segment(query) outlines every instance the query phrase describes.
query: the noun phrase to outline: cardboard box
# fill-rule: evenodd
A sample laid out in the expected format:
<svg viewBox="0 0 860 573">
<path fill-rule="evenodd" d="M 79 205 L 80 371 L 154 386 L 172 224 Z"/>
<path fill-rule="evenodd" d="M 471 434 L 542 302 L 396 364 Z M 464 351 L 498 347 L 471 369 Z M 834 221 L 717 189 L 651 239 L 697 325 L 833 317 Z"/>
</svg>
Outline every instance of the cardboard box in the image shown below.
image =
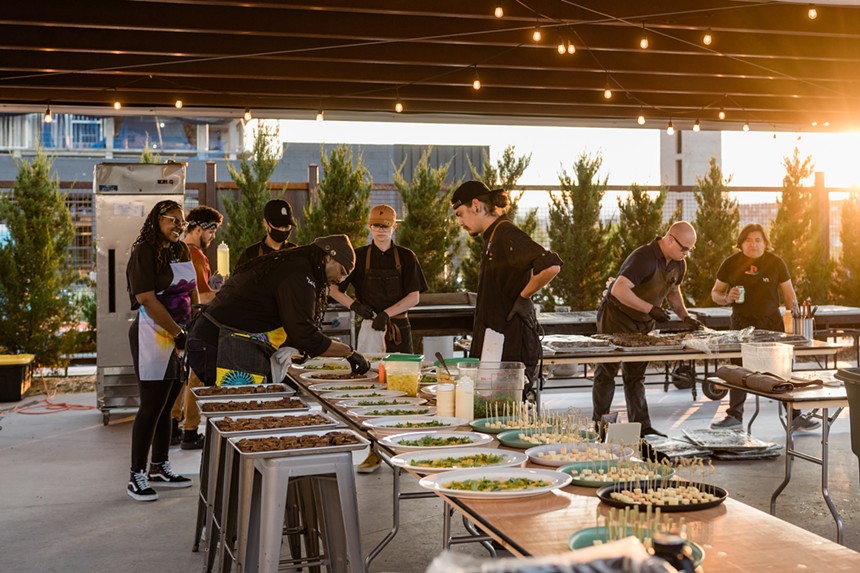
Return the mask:
<svg viewBox="0 0 860 573">
<path fill-rule="evenodd" d="M 5 402 L 20 401 L 31 385 L 34 368 L 34 362 L 35 356 L 31 354 L 21 354 L 17 355 L 0 355 L 0 402 Z"/>
</svg>

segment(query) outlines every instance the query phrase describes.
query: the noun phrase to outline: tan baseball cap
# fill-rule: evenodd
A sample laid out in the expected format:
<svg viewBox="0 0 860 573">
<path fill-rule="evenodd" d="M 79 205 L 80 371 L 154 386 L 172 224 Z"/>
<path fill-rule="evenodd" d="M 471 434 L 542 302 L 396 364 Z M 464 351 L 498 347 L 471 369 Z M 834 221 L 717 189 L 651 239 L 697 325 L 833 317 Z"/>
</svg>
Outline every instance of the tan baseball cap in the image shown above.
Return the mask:
<svg viewBox="0 0 860 573">
<path fill-rule="evenodd" d="M 369 225 L 380 225 L 388 227 L 393 226 L 396 220 L 396 213 L 393 207 L 385 204 L 372 207 L 369 216 Z"/>
</svg>

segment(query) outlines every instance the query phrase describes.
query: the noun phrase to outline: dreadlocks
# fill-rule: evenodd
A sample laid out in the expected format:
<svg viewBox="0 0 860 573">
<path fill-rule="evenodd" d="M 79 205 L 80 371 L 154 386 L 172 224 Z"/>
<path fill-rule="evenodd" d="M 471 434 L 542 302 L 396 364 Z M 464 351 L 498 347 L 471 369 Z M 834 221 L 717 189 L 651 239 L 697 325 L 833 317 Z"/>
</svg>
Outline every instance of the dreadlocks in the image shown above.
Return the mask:
<svg viewBox="0 0 860 573">
<path fill-rule="evenodd" d="M 275 264 L 293 259 L 306 258 L 310 261 L 316 286 L 316 298 L 314 312 L 314 323 L 320 326 L 328 303 L 328 295 L 327 280 L 325 268 L 325 252 L 314 244 L 275 251 L 249 260 L 234 270 L 234 275 L 244 273 L 253 270 L 261 275 L 266 274 Z"/>
<path fill-rule="evenodd" d="M 170 261 L 165 260 L 164 254 L 163 239 L 160 232 L 159 218 L 168 212 L 177 209 L 182 211 L 182 206 L 174 200 L 164 200 L 157 203 L 149 213 L 132 248 L 144 243 L 149 244 L 156 253 L 157 261 L 157 270 L 161 269 L 172 261 L 182 261 L 189 260 L 188 248 L 183 241 L 171 242 L 169 248 L 171 257 Z"/>
</svg>

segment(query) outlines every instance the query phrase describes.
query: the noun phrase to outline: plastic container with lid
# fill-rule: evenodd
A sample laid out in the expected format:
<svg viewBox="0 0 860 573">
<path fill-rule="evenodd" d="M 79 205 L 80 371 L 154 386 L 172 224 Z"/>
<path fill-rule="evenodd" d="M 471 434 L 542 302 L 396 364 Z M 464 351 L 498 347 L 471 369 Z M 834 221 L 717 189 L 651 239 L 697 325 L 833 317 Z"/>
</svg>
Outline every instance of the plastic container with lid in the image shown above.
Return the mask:
<svg viewBox="0 0 860 573">
<path fill-rule="evenodd" d="M 413 354 L 392 354 L 384 359 L 383 362 L 386 383 L 389 390 L 403 391 L 409 396 L 417 396 L 419 388 L 419 383 L 421 376 L 421 362 L 423 359 L 423 355 Z"/>
<path fill-rule="evenodd" d="M 436 370 L 436 374 L 437 384 L 442 384 L 447 383 L 455 385 L 459 374 L 459 365 L 463 364 L 467 365 L 480 363 L 480 359 L 476 358 L 462 357 L 456 358 L 446 358 L 444 362 L 447 367 L 448 371 L 443 367 L 441 362 L 437 359 L 434 363 Z M 450 370 L 450 376 L 447 374 Z"/>
<path fill-rule="evenodd" d="M 513 410 L 522 400 L 522 396 L 525 383 L 525 365 L 520 362 L 480 362 L 476 364 L 459 364 L 459 381 L 468 378 L 474 382 L 474 416 L 479 419 L 494 416 L 497 411 L 501 414 L 507 404 L 508 410 Z"/>
<path fill-rule="evenodd" d="M 762 343 L 745 343 L 741 344 L 743 367 L 756 372 L 773 374 L 785 380 L 790 380 L 793 360 L 793 347 L 787 344 L 772 342 L 764 342 Z"/>
<path fill-rule="evenodd" d="M 436 413 L 438 416 L 449 417 L 455 417 L 455 386 L 451 384 L 437 384 L 436 401 Z"/>
</svg>

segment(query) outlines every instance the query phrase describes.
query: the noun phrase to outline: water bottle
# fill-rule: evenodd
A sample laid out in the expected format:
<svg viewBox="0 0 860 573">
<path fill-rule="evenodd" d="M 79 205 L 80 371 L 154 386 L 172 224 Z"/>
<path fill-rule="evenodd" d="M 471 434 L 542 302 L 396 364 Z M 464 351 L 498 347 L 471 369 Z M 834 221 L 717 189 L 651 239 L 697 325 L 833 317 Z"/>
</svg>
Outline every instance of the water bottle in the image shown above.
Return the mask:
<svg viewBox="0 0 860 573">
<path fill-rule="evenodd" d="M 225 277 L 229 276 L 230 272 L 230 257 L 229 246 L 223 241 L 217 246 L 217 263 L 216 265 L 218 273 Z"/>
</svg>

